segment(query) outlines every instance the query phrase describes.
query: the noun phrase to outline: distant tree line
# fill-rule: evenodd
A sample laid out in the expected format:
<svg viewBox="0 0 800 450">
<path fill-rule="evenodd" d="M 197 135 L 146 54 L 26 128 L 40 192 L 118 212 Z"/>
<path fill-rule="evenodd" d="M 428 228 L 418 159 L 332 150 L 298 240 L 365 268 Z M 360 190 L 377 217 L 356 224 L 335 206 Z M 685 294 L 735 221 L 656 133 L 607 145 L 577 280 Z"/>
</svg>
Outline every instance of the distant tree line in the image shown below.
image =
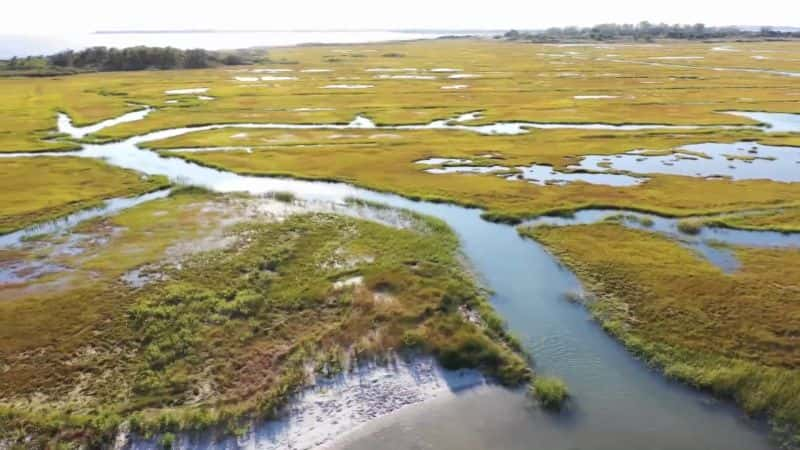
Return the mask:
<svg viewBox="0 0 800 450">
<path fill-rule="evenodd" d="M 780 31 L 767 27 L 763 27 L 759 30 L 745 30 L 735 27 L 710 27 L 700 23 L 692 25 L 670 25 L 662 23 L 656 24 L 645 21 L 638 24 L 602 24 L 590 27 L 575 27 L 551 28 L 541 31 L 524 31 L 512 30 L 505 33 L 502 38 L 513 40 L 520 40 L 542 42 L 572 40 L 592 40 L 599 41 L 624 40 L 651 41 L 657 39 L 681 39 L 694 40 L 736 38 L 800 38 L 800 31 Z"/>
<path fill-rule="evenodd" d="M 266 51 L 254 49 L 221 52 L 198 49 L 183 50 L 171 47 L 152 47 L 138 46 L 123 49 L 100 47 L 93 47 L 78 51 L 68 50 L 45 56 L 33 56 L 22 58 L 13 58 L 0 64 L 0 69 L 11 71 L 24 71 L 36 73 L 73 73 L 93 71 L 132 71 L 158 69 L 191 69 L 213 67 L 223 65 L 235 65 L 252 64 L 263 61 L 266 57 Z"/>
</svg>

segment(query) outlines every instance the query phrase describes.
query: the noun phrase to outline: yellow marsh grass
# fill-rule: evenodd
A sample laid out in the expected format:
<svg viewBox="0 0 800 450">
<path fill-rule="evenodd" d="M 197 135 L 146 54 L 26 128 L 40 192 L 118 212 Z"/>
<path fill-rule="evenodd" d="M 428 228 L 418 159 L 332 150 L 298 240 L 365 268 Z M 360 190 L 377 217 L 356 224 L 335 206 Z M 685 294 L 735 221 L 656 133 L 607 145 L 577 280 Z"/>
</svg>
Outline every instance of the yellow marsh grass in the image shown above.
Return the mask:
<svg viewBox="0 0 800 450">
<path fill-rule="evenodd" d="M 266 75 L 250 72 L 255 67 L 230 67 L 200 70 L 102 73 L 50 78 L 8 78 L 0 80 L 0 151 L 73 148 L 67 140 L 49 144 L 39 139 L 54 129 L 56 111 L 68 111 L 80 125 L 95 122 L 149 104 L 160 108 L 144 120 L 115 126 L 90 139 L 117 139 L 152 130 L 178 126 L 231 122 L 347 123 L 357 114 L 364 114 L 381 124 L 422 123 L 480 109 L 485 116 L 475 122 L 508 121 L 706 124 L 753 124 L 749 119 L 719 113 L 730 109 L 797 111 L 796 79 L 760 73 L 707 70 L 704 64 L 733 68 L 767 68 L 793 71 L 799 65 L 790 57 L 800 43 L 734 43 L 738 52 L 717 52 L 711 43 L 670 43 L 660 46 L 588 46 L 569 50 L 549 45 L 509 43 L 486 40 L 443 40 L 422 42 L 272 49 L 269 56 L 276 62 L 265 67 L 290 69 L 297 80 L 245 82 L 234 78 Z M 252 145 L 260 152 L 248 157 L 239 154 L 191 155 L 197 161 L 245 172 L 337 179 L 421 197 L 442 199 L 483 206 L 497 216 L 521 216 L 588 205 L 629 207 L 676 215 L 793 205 L 799 197 L 795 187 L 764 182 L 706 182 L 695 179 L 660 177 L 642 187 L 622 189 L 599 186 L 539 187 L 501 181 L 492 176 L 475 176 L 465 184 L 463 175 L 435 176 L 422 173 L 411 162 L 418 157 L 458 155 L 472 156 L 494 150 L 506 157 L 505 164 L 545 163 L 562 168 L 587 153 L 611 154 L 643 147 L 667 151 L 685 143 L 763 139 L 767 142 L 788 144 L 797 141 L 793 135 L 768 135 L 755 131 L 617 132 L 533 131 L 528 136 L 488 137 L 465 133 L 398 133 L 402 139 L 363 139 L 334 141 L 311 131 L 298 141 L 318 146 L 312 149 L 288 149 L 280 155 L 281 133 L 252 132 L 253 139 L 233 139 L 226 131 L 182 137 L 163 146 Z M 648 59 L 686 55 L 704 56 L 687 67 L 642 65 L 614 61 L 666 61 Z M 410 69 L 437 77 L 434 81 L 378 78 L 402 72 L 375 72 L 370 69 Z M 195 95 L 166 95 L 168 89 L 207 87 L 214 101 L 202 101 Z M 428 72 L 436 68 L 453 68 L 480 78 L 450 79 L 451 73 Z M 374 88 L 359 90 L 323 89 L 328 84 L 373 84 Z M 574 99 L 581 95 L 612 95 L 618 98 L 587 100 Z M 749 56 L 769 49 L 770 60 L 756 60 Z M 442 90 L 442 85 L 469 84 L 465 90 Z M 302 71 L 321 68 L 332 70 L 321 74 Z M 383 57 L 392 52 L 403 57 Z"/>
<path fill-rule="evenodd" d="M 748 123 L 747 119 L 722 115 L 716 111 L 735 109 L 796 111 L 796 85 L 791 78 L 758 73 L 720 72 L 694 68 L 660 67 L 614 62 L 606 54 L 619 54 L 619 60 L 667 56 L 687 52 L 710 52 L 715 44 L 670 43 L 664 46 L 622 46 L 611 49 L 588 47 L 579 49 L 580 55 L 553 57 L 562 50 L 548 45 L 533 45 L 476 40 L 446 41 L 273 49 L 270 57 L 295 63 L 271 66 L 292 69 L 299 80 L 246 82 L 236 81 L 235 76 L 263 76 L 248 72 L 249 67 L 200 70 L 103 73 L 49 78 L 8 78 L 0 80 L 0 111 L 5 119 L 0 126 L 0 148 L 6 151 L 65 148 L 65 144 L 49 144 L 38 141 L 41 131 L 53 128 L 56 111 L 67 111 L 81 124 L 95 122 L 135 108 L 135 104 L 145 103 L 165 108 L 142 122 L 123 124 L 102 134 L 116 138 L 159 128 L 214 122 L 347 122 L 359 111 L 383 123 L 417 123 L 448 116 L 454 112 L 481 109 L 486 111 L 486 120 L 527 120 L 547 122 Z M 798 43 L 742 43 L 743 52 L 716 55 L 713 63 L 728 67 L 759 67 L 771 63 L 775 68 L 790 69 L 798 64 L 787 57 Z M 414 68 L 421 70 L 450 67 L 481 76 L 474 79 L 450 79 L 448 73 L 436 73 L 436 80 L 376 79 L 384 73 L 366 71 L 377 68 Z M 214 101 L 200 101 L 194 95 L 180 96 L 165 95 L 167 89 L 207 87 Z M 751 59 L 747 51 L 756 47 L 779 51 L 775 60 L 767 62 Z M 375 88 L 360 90 L 322 89 L 329 84 L 373 84 Z M 573 97 L 590 94 L 616 95 L 615 99 L 577 100 Z M 468 84 L 469 89 L 449 91 L 440 87 L 451 84 Z M 310 68 L 328 68 L 332 72 L 306 73 L 299 71 Z M 310 107 L 335 108 L 331 111 L 294 111 Z M 386 58 L 381 55 L 392 52 L 403 53 L 403 58 Z M 165 103 L 171 99 L 180 99 L 178 104 Z"/>
<path fill-rule="evenodd" d="M 12 231 L 32 224 L 64 215 L 86 207 L 97 205 L 106 198 L 131 196 L 164 187 L 168 184 L 164 177 L 151 177 L 143 178 L 135 172 L 112 167 L 100 161 L 76 158 L 52 157 L 1 159 L 0 164 L 0 233 Z"/>
</svg>

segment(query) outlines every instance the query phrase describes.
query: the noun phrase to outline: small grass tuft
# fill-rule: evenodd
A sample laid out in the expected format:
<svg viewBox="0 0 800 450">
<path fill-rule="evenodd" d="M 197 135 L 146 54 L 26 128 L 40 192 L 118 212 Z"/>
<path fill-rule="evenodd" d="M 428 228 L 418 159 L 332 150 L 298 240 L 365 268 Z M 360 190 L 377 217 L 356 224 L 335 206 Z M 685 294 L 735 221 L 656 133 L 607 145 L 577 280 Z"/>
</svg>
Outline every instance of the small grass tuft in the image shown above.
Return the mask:
<svg viewBox="0 0 800 450">
<path fill-rule="evenodd" d="M 678 230 L 683 233 L 691 235 L 696 235 L 700 233 L 703 227 L 703 223 L 696 219 L 685 219 L 679 221 L 677 225 Z"/>
<path fill-rule="evenodd" d="M 569 397 L 569 393 L 565 382 L 559 378 L 547 376 L 538 376 L 529 384 L 529 393 L 538 400 L 541 406 L 548 410 L 559 411 L 564 407 L 565 403 Z"/>
<path fill-rule="evenodd" d="M 160 438 L 159 442 L 160 448 L 164 450 L 170 450 L 174 447 L 176 440 L 176 436 L 172 433 L 166 433 Z"/>
<path fill-rule="evenodd" d="M 271 192 L 267 194 L 268 197 L 284 203 L 293 203 L 298 199 L 294 193 L 287 191 L 277 191 L 275 192 Z"/>
</svg>

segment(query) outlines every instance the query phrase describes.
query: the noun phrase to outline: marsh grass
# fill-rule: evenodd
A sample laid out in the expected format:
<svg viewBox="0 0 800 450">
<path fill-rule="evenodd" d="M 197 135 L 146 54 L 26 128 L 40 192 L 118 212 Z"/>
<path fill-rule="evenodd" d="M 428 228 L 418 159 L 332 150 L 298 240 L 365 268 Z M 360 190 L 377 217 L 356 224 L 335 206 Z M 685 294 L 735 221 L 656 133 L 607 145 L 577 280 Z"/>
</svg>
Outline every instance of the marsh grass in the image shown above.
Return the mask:
<svg viewBox="0 0 800 450">
<path fill-rule="evenodd" d="M 529 385 L 529 394 L 536 398 L 541 406 L 546 409 L 554 411 L 560 411 L 564 406 L 569 397 L 569 393 L 566 383 L 562 380 L 558 378 L 549 376 L 536 376 Z"/>
<path fill-rule="evenodd" d="M 236 432 L 251 417 L 274 417 L 290 397 L 307 383 L 308 367 L 329 376 L 360 362 L 383 359 L 389 353 L 412 351 L 433 354 L 446 368 L 478 368 L 505 385 L 519 385 L 531 376 L 518 341 L 506 333 L 503 321 L 492 310 L 485 295 L 460 264 L 457 238 L 442 221 L 417 215 L 424 225 L 410 229 L 395 229 L 371 222 L 326 214 L 293 215 L 276 223 L 241 223 L 229 231 L 236 242 L 225 249 L 203 251 L 181 259 L 180 266 L 168 264 L 156 269 L 166 276 L 137 290 L 122 289 L 115 283 L 93 294 L 96 302 L 119 305 L 87 325 L 102 331 L 92 345 L 98 353 L 70 372 L 56 377 L 68 356 L 43 352 L 49 363 L 29 361 L 41 376 L 25 379 L 25 366 L 12 365 L 0 377 L 15 384 L 0 391 L 0 435 L 16 439 L 18 430 L 34 430 L 33 447 L 45 442 L 107 443 L 119 425 L 127 420 L 132 430 L 144 436 L 215 427 L 227 433 Z M 101 374 L 87 388 L 94 395 L 83 402 L 47 403 L 49 413 L 6 403 L 16 395 L 45 387 L 52 396 L 68 392 L 78 376 L 86 370 Z M 138 207 L 115 219 L 133 229 L 152 227 L 152 213 L 174 208 L 188 214 L 193 200 L 210 198 L 208 193 L 185 187 L 168 199 Z M 347 289 L 334 289 L 332 281 L 355 274 L 364 277 L 363 285 Z M 463 307 L 480 313 L 481 324 L 472 323 L 460 313 Z M 112 350 L 121 345 L 129 356 L 116 358 Z M 112 261 L 92 261 L 95 268 L 118 264 Z M 43 308 L 36 320 L 48 321 L 49 312 Z M 169 228 L 169 214 L 158 217 Z"/>
<path fill-rule="evenodd" d="M 718 227 L 724 227 L 738 229 L 744 229 L 768 231 L 775 231 L 785 233 L 800 232 L 800 208 L 779 208 L 777 209 L 741 214 L 734 214 L 722 216 L 709 221 L 708 224 Z"/>
<path fill-rule="evenodd" d="M 492 139 L 492 148 L 501 148 L 508 159 L 508 165 L 530 164 L 530 159 L 552 158 L 564 162 L 561 152 L 569 153 L 572 145 L 585 145 L 580 133 L 562 130 L 553 130 L 533 135 L 485 137 L 454 133 L 402 132 L 404 138 L 381 145 L 382 150 L 366 149 L 358 143 L 332 143 L 322 134 L 317 143 L 330 151 L 307 147 L 298 147 L 283 149 L 270 148 L 251 153 L 237 152 L 167 153 L 199 164 L 243 174 L 285 176 L 306 179 L 344 182 L 379 191 L 396 193 L 409 198 L 451 203 L 485 209 L 484 217 L 495 222 L 517 223 L 526 218 L 541 215 L 568 214 L 584 208 L 625 209 L 676 217 L 705 215 L 767 205 L 793 205 L 800 194 L 800 184 L 776 183 L 764 180 L 731 181 L 721 180 L 710 182 L 700 178 L 660 175 L 636 187 L 621 188 L 583 183 L 574 183 L 564 186 L 540 186 L 523 182 L 511 182 L 493 175 L 473 175 L 455 174 L 433 175 L 421 171 L 414 161 L 430 156 L 432 147 L 438 149 L 435 154 L 443 157 L 464 156 L 466 147 L 478 155 L 486 150 L 485 139 Z M 633 146 L 666 145 L 660 138 L 623 134 L 605 145 L 602 151 L 626 151 Z M 533 155 L 529 148 L 546 148 L 549 152 Z M 232 145 L 236 143 L 221 140 L 218 145 Z M 250 133 L 253 139 L 258 139 L 261 133 Z M 705 193 L 701 196 L 695 195 L 700 189 Z M 454 154 L 451 147 L 459 148 Z"/>
<path fill-rule="evenodd" d="M 94 142 L 116 140 L 152 130 L 199 124 L 244 122 L 297 123 L 347 123 L 360 112 L 383 124 L 425 123 L 466 111 L 481 110 L 484 114 L 476 123 L 503 121 L 627 123 L 635 116 L 637 123 L 748 124 L 748 119 L 720 114 L 719 110 L 742 108 L 741 96 L 752 98 L 746 109 L 790 112 L 797 110 L 786 99 L 791 87 L 780 77 L 721 72 L 714 77 L 694 76 L 691 87 L 674 82 L 676 73 L 662 67 L 649 67 L 592 59 L 589 65 L 567 57 L 562 62 L 583 75 L 579 78 L 558 77 L 544 46 L 470 40 L 444 40 L 429 42 L 353 45 L 353 57 L 333 53 L 329 46 L 307 46 L 271 51 L 271 63 L 292 62 L 299 69 L 319 66 L 326 57 L 338 59 L 334 72 L 304 76 L 292 83 L 279 83 L 270 89 L 246 89 L 231 82 L 231 73 L 225 70 L 125 72 L 42 78 L 0 79 L 0 102 L 4 119 L 0 126 L 1 151 L 69 150 L 77 147 L 67 139 L 53 140 L 54 111 L 68 112 L 79 126 L 94 123 L 134 109 L 143 104 L 161 106 L 145 120 L 116 126 L 86 138 Z M 730 142 L 746 139 L 785 145 L 798 142 L 790 133 L 766 135 L 758 130 L 712 130 L 607 132 L 570 130 L 542 130 L 521 136 L 480 136 L 473 133 L 398 130 L 399 139 L 375 139 L 370 131 L 352 130 L 357 137 L 330 139 L 331 132 L 316 130 L 274 130 L 248 130 L 244 140 L 229 129 L 184 135 L 151 145 L 162 149 L 199 146 L 249 145 L 254 153 L 214 152 L 184 158 L 240 172 L 342 181 L 408 196 L 482 207 L 491 220 L 510 222 L 560 209 L 611 207 L 637 209 L 666 215 L 687 216 L 763 207 L 796 206 L 800 188 L 797 184 L 718 181 L 656 175 L 644 185 L 625 189 L 576 183 L 569 186 L 537 186 L 526 183 L 511 183 L 494 176 L 433 176 L 420 171 L 412 161 L 429 155 L 478 157 L 488 151 L 503 155 L 505 165 L 550 164 L 562 170 L 586 154 L 614 154 L 637 148 L 666 153 L 684 144 L 703 142 Z M 442 80 L 415 80 L 411 91 L 407 80 L 379 80 L 371 92 L 319 92 L 319 86 L 337 77 L 364 76 L 365 69 L 414 67 L 420 70 L 440 65 L 478 72 L 487 67 L 505 67 L 508 73 L 474 80 L 468 97 L 440 90 Z M 711 51 L 712 43 L 695 43 L 691 49 L 708 54 L 708 61 L 737 68 L 760 63 L 738 54 L 718 55 Z M 167 89 L 203 86 L 217 99 L 204 103 L 191 96 L 180 97 L 178 105 L 165 104 Z M 625 91 L 624 99 L 605 102 L 574 102 L 570 98 L 589 89 Z M 674 54 L 676 46 L 620 49 L 622 59 Z M 772 48 L 787 53 L 795 50 L 797 43 L 741 43 L 742 48 Z M 629 83 L 622 87 L 603 73 L 617 73 L 625 79 L 642 79 L 654 84 Z M 48 207 L 69 210 L 71 199 L 60 199 Z M 705 69 L 683 69 L 678 75 L 704 74 Z M 603 57 L 602 50 L 585 48 L 586 56 Z M 311 105 L 325 106 L 326 111 L 296 111 Z M 8 187 L 12 195 L 25 195 L 19 184 Z M 770 59 L 770 64 L 798 65 L 794 61 Z M 797 227 L 795 218 L 779 227 Z M 384 54 L 404 54 L 404 58 L 384 58 Z M 713 93 L 714 104 L 704 101 Z"/>
<path fill-rule="evenodd" d="M 530 376 L 517 339 L 505 333 L 502 322 L 455 258 L 456 238 L 438 221 L 416 230 L 392 230 L 354 220 L 312 215 L 277 224 L 250 224 L 237 230 L 244 243 L 235 251 L 217 250 L 193 257 L 182 269 L 164 267 L 170 278 L 133 293 L 117 282 L 125 271 L 158 261 L 173 242 L 211 230 L 190 203 L 207 194 L 187 189 L 114 218 L 84 224 L 90 231 L 107 226 L 127 230 L 98 257 L 82 263 L 91 275 L 67 291 L 41 292 L 19 301 L 0 302 L 0 356 L 5 362 L 22 354 L 23 359 L 0 371 L 0 397 L 25 401 L 36 392 L 65 402 L 36 409 L 0 404 L 0 429 L 18 441 L 32 433 L 42 438 L 21 445 L 56 446 L 61 439 L 101 448 L 122 420 L 142 434 L 220 425 L 232 432 L 241 428 L 240 418 L 251 413 L 270 417 L 304 381 L 307 362 L 327 373 L 340 370 L 343 351 L 365 360 L 405 347 L 436 354 L 447 367 L 479 367 L 511 385 Z M 706 69 L 669 69 L 601 61 L 562 61 L 581 76 L 560 78 L 548 58 L 537 55 L 549 47 L 478 40 L 441 40 L 352 46 L 354 56 L 332 54 L 330 46 L 274 49 L 270 63 L 312 68 L 328 62 L 336 71 L 256 90 L 236 85 L 226 70 L 115 73 L 0 80 L 0 148 L 4 151 L 75 150 L 76 144 L 53 133 L 55 111 L 69 112 L 77 125 L 87 125 L 147 105 L 162 105 L 144 121 L 122 124 L 87 137 L 87 142 L 107 142 L 158 129 L 213 123 L 347 123 L 359 112 L 382 124 L 419 124 L 480 108 L 480 123 L 502 121 L 630 123 L 753 124 L 747 119 L 720 114 L 720 110 L 742 108 L 741 96 L 752 97 L 747 109 L 795 112 L 796 104 L 785 100 L 795 87 L 783 77 L 721 72 L 705 78 Z M 320 130 L 248 130 L 244 139 L 231 129 L 193 133 L 149 145 L 164 152 L 180 147 L 252 145 L 255 151 L 174 154 L 188 160 L 241 173 L 341 181 L 412 198 L 486 208 L 483 218 L 512 224 L 531 216 L 590 208 L 623 208 L 680 217 L 767 207 L 788 209 L 773 215 L 724 220 L 729 226 L 797 230 L 800 184 L 655 176 L 638 187 L 622 188 L 581 183 L 546 187 L 510 182 L 494 176 L 429 175 L 413 163 L 430 155 L 474 157 L 490 152 L 501 154 L 509 167 L 539 163 L 563 169 L 586 154 L 611 155 L 640 147 L 663 153 L 688 143 L 757 140 L 768 144 L 800 145 L 796 135 L 743 130 L 612 132 L 545 130 L 518 136 L 481 136 L 467 132 L 401 131 L 395 140 L 380 140 L 364 129 L 336 139 Z M 598 295 L 590 307 L 608 331 L 670 375 L 737 400 L 751 413 L 765 412 L 791 427 L 800 424 L 796 334 L 796 255 L 788 251 L 738 250 L 744 269 L 728 277 L 675 244 L 607 223 L 594 226 L 532 232 L 563 258 Z M 0 233 L 65 214 L 114 196 L 131 195 L 167 184 L 153 176 L 144 184 L 135 173 L 110 168 L 102 162 L 63 158 L 3 160 Z M 501 66 L 509 73 L 472 80 L 468 96 L 440 90 L 442 80 L 426 81 L 379 80 L 369 92 L 319 92 L 330 77 L 363 77 L 366 67 L 390 68 L 448 66 L 474 72 Z M 763 64 L 741 56 L 763 47 L 796 54 L 797 42 L 737 43 L 745 51 L 711 57 L 692 64 L 740 67 Z M 620 48 L 621 58 L 635 60 L 690 50 L 708 53 L 712 43 L 683 43 L 675 46 Z M 213 103 L 186 96 L 175 106 L 165 104 L 165 89 L 208 86 Z M 625 98 L 607 102 L 573 102 L 585 90 L 624 89 Z M 365 290 L 329 291 L 332 280 L 355 274 L 364 276 Z M 481 325 L 468 324 L 458 311 L 464 305 L 481 314 Z M 95 381 L 77 400 L 69 395 L 87 373 Z M 795 60 L 770 60 L 785 70 L 800 70 Z M 372 290 L 391 296 L 395 302 L 375 303 Z M 328 107 L 311 115 L 294 110 L 311 105 Z M 586 48 L 587 57 L 602 56 L 607 50 Z M 99 353 L 86 358 L 86 346 Z M 404 58 L 382 57 L 401 52 Z"/>
<path fill-rule="evenodd" d="M 167 187 L 169 183 L 165 177 L 155 176 L 143 178 L 133 171 L 112 167 L 101 161 L 88 159 L 53 157 L 39 157 L 35 158 L 23 158 L 3 159 L 0 165 L 0 234 L 6 233 L 35 224 L 58 218 L 83 209 L 99 206 L 106 199 L 114 197 L 127 197 L 146 193 Z"/>
<path fill-rule="evenodd" d="M 384 203 L 363 199 L 355 197 L 346 197 L 344 201 L 348 204 L 360 207 L 369 208 L 377 210 L 386 210 L 391 208 Z"/>
<path fill-rule="evenodd" d="M 800 253 L 795 249 L 763 249 L 733 248 L 742 265 L 736 273 L 729 275 L 667 237 L 610 223 L 600 223 L 593 225 L 523 228 L 521 233 L 542 243 L 576 273 L 595 298 L 588 307 L 607 332 L 621 340 L 631 352 L 640 356 L 669 376 L 736 401 L 751 415 L 769 415 L 776 427 L 796 434 L 800 421 L 800 381 L 796 368 L 800 362 L 800 349 L 793 342 L 793 331 L 799 326 L 798 303 L 793 280 L 800 279 Z"/>
</svg>

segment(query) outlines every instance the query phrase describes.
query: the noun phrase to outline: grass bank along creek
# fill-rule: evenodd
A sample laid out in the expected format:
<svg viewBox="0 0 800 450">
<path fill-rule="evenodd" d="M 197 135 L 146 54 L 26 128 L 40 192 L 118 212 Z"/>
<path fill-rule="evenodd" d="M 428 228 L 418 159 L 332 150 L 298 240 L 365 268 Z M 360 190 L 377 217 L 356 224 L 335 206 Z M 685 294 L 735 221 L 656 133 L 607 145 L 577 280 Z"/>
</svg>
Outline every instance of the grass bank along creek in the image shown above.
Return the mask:
<svg viewBox="0 0 800 450">
<path fill-rule="evenodd" d="M 37 353 L 21 352 L 4 363 L 2 412 L 4 436 L 41 447 L 50 439 L 108 445 L 121 422 L 140 437 L 156 431 L 163 442 L 174 432 L 220 426 L 229 433 L 249 429 L 250 419 L 274 416 L 289 396 L 315 375 L 323 378 L 377 359 L 390 358 L 399 350 L 435 355 L 445 368 L 477 368 L 502 384 L 518 385 L 529 377 L 529 368 L 487 303 L 486 298 L 457 260 L 457 238 L 440 220 L 361 204 L 339 207 L 336 215 L 330 202 L 318 206 L 297 204 L 288 193 L 265 199 L 222 197 L 189 188 L 125 211 L 115 217 L 84 222 L 70 234 L 24 240 L 9 249 L 23 261 L 49 251 L 48 257 L 59 264 L 49 274 L 27 273 L 50 285 L 28 294 L 30 303 L 15 311 L 10 294 L 7 305 L 21 323 L 3 326 L 7 349 L 37 348 Z M 84 339 L 75 336 L 49 344 L 59 331 L 33 338 L 33 317 L 60 325 L 63 319 L 43 317 L 27 308 L 46 299 L 48 307 L 68 310 L 88 298 L 99 305 L 81 310 L 85 316 L 62 326 L 91 328 Z M 428 377 L 417 393 L 417 402 L 440 391 L 445 378 L 437 363 L 409 355 L 411 363 L 399 362 L 412 373 L 396 385 Z M 399 386 L 378 384 L 371 388 L 375 406 L 360 419 L 392 410 L 385 390 Z M 455 373 L 453 383 L 463 379 L 480 380 L 476 373 Z M 298 436 L 274 436 L 276 448 Z M 396 406 L 415 399 L 410 388 Z M 369 391 L 361 390 L 355 400 L 368 400 Z M 316 438 L 324 441 L 334 436 L 323 434 Z M 308 423 L 309 437 L 316 424 Z M 342 425 L 354 418 L 340 417 Z M 37 283 L 19 289 L 37 289 Z M 167 261 L 157 258 L 166 251 Z"/>
<path fill-rule="evenodd" d="M 534 241 L 520 237 L 515 227 L 481 220 L 481 211 L 453 205 L 417 201 L 342 184 L 239 175 L 137 148 L 137 144 L 198 130 L 176 128 L 103 145 L 86 145 L 73 156 L 102 158 L 110 164 L 224 193 L 292 192 L 281 197 L 328 205 L 325 211 L 254 222 L 233 220 L 231 204 L 258 200 L 223 198 L 190 190 L 131 209 L 118 216 L 86 222 L 77 232 L 105 232 L 110 240 L 121 228 L 135 234 L 118 246 L 108 245 L 108 257 L 88 258 L 85 269 L 113 281 L 142 265 L 153 279 L 136 291 L 91 285 L 61 299 L 58 308 L 67 311 L 88 295 L 97 300 L 89 312 L 99 319 L 112 320 L 119 305 L 133 305 L 123 325 L 116 323 L 86 348 L 78 328 L 67 342 L 56 342 L 54 334 L 20 346 L 28 348 L 1 375 L 29 387 L 24 403 L 33 416 L 18 416 L 19 403 L 4 411 L 6 423 L 34 423 L 71 429 L 78 440 L 91 428 L 113 427 L 121 417 L 137 410 L 135 427 L 173 428 L 178 422 L 198 426 L 226 418 L 202 411 L 209 400 L 232 416 L 246 408 L 268 411 L 305 376 L 308 361 L 316 362 L 311 368 L 326 374 L 343 362 L 353 347 L 368 356 L 390 347 L 421 345 L 450 367 L 477 366 L 511 382 L 526 373 L 520 359 L 503 344 L 498 322 L 456 260 L 457 241 L 480 279 L 493 290 L 492 304 L 536 361 L 537 370 L 564 378 L 575 400 L 562 415 L 545 415 L 521 394 L 490 384 L 456 395 L 442 395 L 423 407 L 411 406 L 368 423 L 346 439 L 349 447 L 404 446 L 421 440 L 439 448 L 529 448 L 533 441 L 548 449 L 571 448 L 757 449 L 770 447 L 763 425 L 746 420 L 733 406 L 668 380 L 635 359 L 593 323 L 582 307 L 563 299 L 582 290 L 576 278 Z M 168 247 L 165 234 L 208 213 L 235 222 L 230 247 L 181 254 L 180 267 L 157 267 L 144 264 Z M 63 386 L 81 378 L 95 363 L 98 357 L 110 371 L 96 373 L 93 391 L 80 384 L 77 399 L 106 399 L 108 408 L 84 408 L 59 395 L 65 414 L 47 415 L 46 374 L 33 372 L 42 358 L 67 373 Z M 296 439 L 315 425 L 291 420 L 263 422 L 242 430 L 241 443 L 253 446 Z M 376 209 L 368 201 L 413 211 L 399 222 L 412 224 L 400 230 L 371 222 L 329 214 L 334 205 L 354 200 L 339 212 Z M 43 298 L 35 306 L 1 305 L 11 313 L 42 320 L 41 309 L 55 307 Z M 324 423 L 312 434 L 325 443 L 339 433 L 336 424 Z M 137 335 L 139 347 L 118 348 L 116 337 Z M 21 322 L 13 331 L 40 332 L 35 323 Z M 145 253 L 132 258 L 125 244 L 145 247 Z M 208 442 L 181 435 L 182 444 L 202 446 Z M 482 325 L 472 324 L 470 310 L 483 312 Z M 117 396 L 120 379 L 131 380 L 125 395 Z M 430 385 L 415 379 L 421 400 Z M 687 380 L 693 361 L 686 361 L 681 377 Z M 344 396 L 352 384 L 345 379 L 338 383 Z M 66 348 L 70 358 L 47 358 Z M 37 428 L 21 428 L 19 439 Z M 34 246 L 38 238 L 28 238 L 21 244 Z M 199 240 L 210 228 L 192 233 Z M 129 370 L 124 379 L 112 370 Z M 413 436 L 403 430 L 415 423 Z M 446 380 L 453 375 L 444 372 L 437 379 Z"/>
</svg>

